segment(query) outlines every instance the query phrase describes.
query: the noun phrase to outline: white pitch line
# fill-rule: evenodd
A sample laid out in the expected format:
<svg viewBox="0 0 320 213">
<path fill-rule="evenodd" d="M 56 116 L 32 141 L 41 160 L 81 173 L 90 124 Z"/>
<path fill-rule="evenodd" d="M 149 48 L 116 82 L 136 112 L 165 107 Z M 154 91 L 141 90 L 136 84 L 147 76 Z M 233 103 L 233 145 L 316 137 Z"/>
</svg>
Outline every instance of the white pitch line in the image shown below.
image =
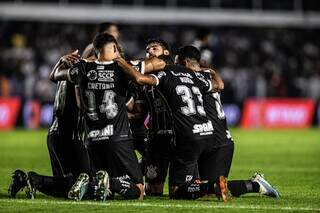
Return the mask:
<svg viewBox="0 0 320 213">
<path fill-rule="evenodd" d="M 123 201 L 113 202 L 115 201 L 107 202 L 97 202 L 83 201 L 79 202 L 67 201 L 58 201 L 36 200 L 18 200 L 10 199 L 1 200 L 0 198 L 0 202 L 13 203 L 32 203 L 47 204 L 70 205 L 87 205 L 94 206 L 127 207 L 148 207 L 171 208 L 180 208 L 203 209 L 238 209 L 261 210 L 276 210 L 299 211 L 307 211 L 320 212 L 320 208 L 302 207 L 291 207 L 287 206 L 285 207 L 269 206 L 247 205 L 230 205 L 226 204 L 220 205 L 189 204 L 155 204 L 143 202 L 127 202 Z"/>
</svg>

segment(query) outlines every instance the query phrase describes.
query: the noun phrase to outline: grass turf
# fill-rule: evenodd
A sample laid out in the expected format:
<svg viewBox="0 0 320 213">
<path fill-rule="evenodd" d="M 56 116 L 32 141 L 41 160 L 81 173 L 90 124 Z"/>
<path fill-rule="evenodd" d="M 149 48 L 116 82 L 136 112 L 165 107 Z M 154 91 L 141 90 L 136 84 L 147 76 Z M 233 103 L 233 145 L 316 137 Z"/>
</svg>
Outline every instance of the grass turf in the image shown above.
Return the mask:
<svg viewBox="0 0 320 213">
<path fill-rule="evenodd" d="M 210 211 L 221 212 L 257 212 L 306 211 L 311 212 L 320 211 L 320 133 L 319 129 L 299 130 L 249 130 L 233 129 L 232 134 L 235 140 L 235 150 L 234 159 L 229 179 L 247 179 L 256 171 L 262 171 L 268 180 L 278 188 L 282 195 L 281 199 L 274 199 L 253 194 L 249 194 L 239 198 L 234 198 L 228 203 L 223 203 L 214 198 L 204 198 L 194 201 L 170 200 L 166 197 L 156 198 L 147 198 L 143 201 L 130 201 L 118 200 L 101 203 L 102 202 L 85 201 L 77 203 L 61 199 L 52 198 L 38 193 L 36 200 L 27 200 L 23 192 L 18 194 L 17 199 L 7 199 L 7 188 L 10 181 L 10 175 L 17 167 L 26 171 L 33 170 L 46 175 L 51 175 L 48 153 L 46 146 L 46 131 L 32 131 L 18 130 L 10 132 L 0 132 L 0 212 L 70 212 L 74 211 L 81 212 L 95 211 L 100 212 L 193 212 L 206 212 Z"/>
</svg>

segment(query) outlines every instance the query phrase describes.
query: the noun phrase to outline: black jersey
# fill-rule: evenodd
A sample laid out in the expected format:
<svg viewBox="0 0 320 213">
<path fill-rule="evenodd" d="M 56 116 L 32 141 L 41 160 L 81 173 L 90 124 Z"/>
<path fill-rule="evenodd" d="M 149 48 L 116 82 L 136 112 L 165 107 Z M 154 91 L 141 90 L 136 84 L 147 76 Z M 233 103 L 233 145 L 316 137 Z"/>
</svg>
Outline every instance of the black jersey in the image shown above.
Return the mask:
<svg viewBox="0 0 320 213">
<path fill-rule="evenodd" d="M 100 141 L 105 140 L 116 141 L 132 139 L 131 133 L 129 125 L 126 107 L 126 100 L 128 81 L 122 68 L 116 63 L 112 61 L 108 62 L 87 62 L 82 60 L 69 70 L 69 80 L 76 83 L 80 88 L 81 106 L 84 112 L 87 137 L 88 141 Z"/>
<path fill-rule="evenodd" d="M 53 123 L 49 129 L 49 133 L 59 132 L 59 133 L 64 135 L 68 134 L 73 134 L 73 131 L 77 128 L 78 114 L 78 109 L 76 101 L 75 90 L 74 84 L 67 81 L 60 81 L 57 85 L 57 89 L 54 102 L 53 113 Z"/>
<path fill-rule="evenodd" d="M 216 145 L 219 146 L 229 145 L 232 140 L 232 138 L 227 126 L 226 116 L 224 111 L 223 110 L 219 92 L 211 92 L 203 95 L 203 99 L 204 107 L 208 117 L 212 122 L 213 126 L 215 130 Z M 196 76 L 200 79 L 204 81 L 211 79 L 211 75 L 207 72 L 195 72 Z"/>
<path fill-rule="evenodd" d="M 144 106 L 146 106 L 146 98 L 143 89 L 145 88 L 141 87 L 137 87 L 131 84 L 131 86 L 128 95 L 130 96 L 127 98 L 130 102 L 130 99 L 134 99 L 134 100 L 136 104 L 140 104 Z M 130 124 L 131 128 L 134 133 L 143 134 L 145 134 L 146 130 L 144 124 L 145 119 L 147 115 L 147 110 L 145 110 L 141 113 L 145 113 L 143 115 L 139 116 L 139 118 L 134 120 L 130 120 Z M 129 64 L 142 74 L 144 74 L 145 70 L 145 62 L 142 60 L 131 60 L 133 61 L 128 61 Z"/>
<path fill-rule="evenodd" d="M 212 137 L 214 130 L 211 121 L 207 119 L 203 105 L 202 94 L 211 90 L 212 86 L 210 81 L 202 81 L 197 78 L 194 72 L 186 67 L 173 65 L 167 65 L 164 71 L 158 72 L 155 76 L 158 82 L 157 86 L 165 97 L 172 111 L 174 122 L 174 127 L 177 140 L 178 141 L 184 140 L 185 141 L 206 139 L 207 138 Z"/>
<path fill-rule="evenodd" d="M 150 133 L 155 136 L 156 135 L 173 135 L 174 133 L 174 125 L 172 112 L 170 107 L 165 97 L 159 89 L 154 87 L 150 87 L 145 89 L 146 98 L 148 102 L 150 117 L 151 115 L 150 126 L 149 124 L 150 129 Z"/>
</svg>

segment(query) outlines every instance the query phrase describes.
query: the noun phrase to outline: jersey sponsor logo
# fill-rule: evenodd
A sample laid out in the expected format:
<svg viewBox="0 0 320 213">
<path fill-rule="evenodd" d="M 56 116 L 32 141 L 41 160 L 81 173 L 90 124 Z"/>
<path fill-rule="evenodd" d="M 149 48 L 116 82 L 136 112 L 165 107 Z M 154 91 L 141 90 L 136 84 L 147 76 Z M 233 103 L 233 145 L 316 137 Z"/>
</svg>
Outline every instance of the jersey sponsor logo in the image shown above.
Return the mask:
<svg viewBox="0 0 320 213">
<path fill-rule="evenodd" d="M 213 134 L 214 129 L 211 121 L 206 122 L 208 123 L 199 124 L 195 124 L 193 127 L 193 132 L 194 134 L 207 135 Z"/>
<path fill-rule="evenodd" d="M 96 80 L 97 78 L 97 72 L 94 70 L 90 70 L 87 74 L 88 79 L 92 81 Z"/>
<path fill-rule="evenodd" d="M 98 81 L 103 82 L 114 82 L 114 78 L 113 80 L 114 75 L 114 71 L 112 70 L 105 70 L 101 71 L 98 71 Z"/>
<path fill-rule="evenodd" d="M 181 77 L 179 78 L 182 83 L 194 84 L 193 80 L 187 77 Z"/>
<path fill-rule="evenodd" d="M 182 76 L 193 79 L 193 76 L 192 75 L 188 73 L 178 72 L 171 71 L 172 75 L 180 77 L 181 76 Z"/>
<path fill-rule="evenodd" d="M 104 140 L 107 139 L 114 134 L 114 129 L 113 125 L 107 125 L 106 127 L 101 130 L 93 130 L 89 132 L 88 137 L 88 138 L 93 140 L 94 141 Z"/>
<path fill-rule="evenodd" d="M 99 90 L 113 89 L 114 88 L 114 84 L 112 83 L 95 83 L 89 82 L 88 85 L 88 89 Z"/>
</svg>

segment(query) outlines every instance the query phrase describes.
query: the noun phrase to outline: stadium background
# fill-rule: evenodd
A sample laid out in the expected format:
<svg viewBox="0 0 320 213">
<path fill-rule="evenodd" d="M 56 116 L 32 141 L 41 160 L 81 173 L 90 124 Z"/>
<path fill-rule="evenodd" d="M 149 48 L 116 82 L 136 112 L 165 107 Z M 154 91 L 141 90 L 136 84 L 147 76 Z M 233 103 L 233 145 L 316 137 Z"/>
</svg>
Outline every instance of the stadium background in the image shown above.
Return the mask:
<svg viewBox="0 0 320 213">
<path fill-rule="evenodd" d="M 70 0 L 46 1 L 6 1 L 0 3 L 0 36 L 1 40 L 0 73 L 0 128 L 9 128 L 8 123 L 31 128 L 46 127 L 51 123 L 52 102 L 55 92 L 55 85 L 49 82 L 47 77 L 50 70 L 61 55 L 76 49 L 82 51 L 92 39 L 96 31 L 96 23 L 111 21 L 119 24 L 121 36 L 120 41 L 129 59 L 144 58 L 144 42 L 151 37 L 160 37 L 169 42 L 173 50 L 182 45 L 195 44 L 204 50 L 204 56 L 221 74 L 227 86 L 222 97 L 229 124 L 233 126 L 246 122 L 245 126 L 303 126 L 318 125 L 320 121 L 318 102 L 320 97 L 320 46 L 318 37 L 319 33 L 320 17 L 317 12 L 320 8 L 319 2 L 310 0 L 286 0 L 276 1 L 258 0 L 224 1 L 216 0 L 186 1 L 179 0 L 171 1 L 130 0 L 112 1 L 76 1 Z M 284 98 L 307 98 L 314 103 L 305 107 L 293 102 L 289 108 L 284 103 L 274 109 L 267 110 L 254 106 L 244 117 L 244 106 L 248 98 L 264 99 L 269 97 Z M 258 122 L 250 117 L 255 116 L 253 108 L 262 112 Z M 19 103 L 5 101 L 11 97 L 19 97 Z M 17 110 L 11 105 L 20 105 Z"/>
<path fill-rule="evenodd" d="M 14 0 L 0 2 L 0 180 L 0 198 L 4 198 L 10 172 L 19 166 L 50 174 L 49 160 L 46 152 L 45 141 L 46 127 L 50 126 L 55 87 L 48 79 L 49 72 L 60 56 L 76 49 L 82 51 L 94 36 L 97 24 L 103 22 L 114 22 L 118 24 L 121 35 L 120 40 L 128 58 L 135 59 L 144 57 L 144 42 L 150 37 L 160 37 L 169 42 L 174 52 L 180 45 L 193 44 L 200 45 L 205 56 L 219 72 L 225 82 L 225 90 L 222 97 L 229 125 L 233 126 L 232 133 L 238 143 L 231 177 L 247 177 L 250 170 L 261 169 L 267 172 L 285 194 L 283 200 L 275 203 L 269 200 L 241 200 L 231 206 L 244 211 L 257 209 L 267 211 L 289 210 L 306 211 L 320 211 L 319 191 L 316 186 L 320 184 L 318 178 L 320 174 L 319 164 L 320 89 L 320 2 L 316 0 L 233 0 L 108 0 Z M 0 211 L 25 211 L 25 206 L 29 211 L 46 209 L 54 212 L 46 204 L 47 200 L 40 200 L 36 207 L 29 203 L 20 200 L 20 205 L 0 199 Z M 185 204 L 190 210 L 194 210 L 191 203 L 173 203 L 177 209 L 182 211 L 180 204 Z M 68 203 L 48 203 L 68 210 Z M 158 201 L 151 201 L 149 210 L 157 209 Z M 123 208 L 122 204 L 116 204 L 111 211 Z M 206 210 L 208 206 L 201 203 L 199 209 Z M 98 208 L 87 204 L 89 206 L 71 208 Z M 296 185 L 307 182 L 304 188 Z M 214 207 L 225 208 L 218 205 L 214 203 Z M 130 206 L 134 208 L 138 208 L 135 204 Z M 41 130 L 27 131 L 40 128 Z"/>
</svg>

